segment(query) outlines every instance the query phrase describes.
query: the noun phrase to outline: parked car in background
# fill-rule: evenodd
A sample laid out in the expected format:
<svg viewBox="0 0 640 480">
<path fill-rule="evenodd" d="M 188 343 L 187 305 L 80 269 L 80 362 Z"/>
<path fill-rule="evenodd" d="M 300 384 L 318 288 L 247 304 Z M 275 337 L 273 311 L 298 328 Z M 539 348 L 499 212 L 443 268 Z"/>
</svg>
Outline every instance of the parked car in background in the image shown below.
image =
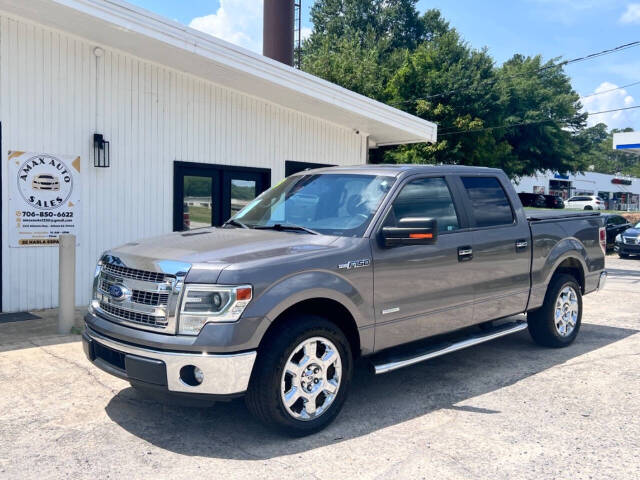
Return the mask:
<svg viewBox="0 0 640 480">
<path fill-rule="evenodd" d="M 518 193 L 518 197 L 519 197 L 522 204 L 525 207 L 546 208 L 547 202 L 545 198 L 545 195 L 532 193 Z"/>
<path fill-rule="evenodd" d="M 554 195 L 545 195 L 545 197 L 547 204 L 547 208 L 552 208 L 561 209 L 565 208 L 565 203 L 562 197 Z"/>
<path fill-rule="evenodd" d="M 563 199 L 561 197 L 554 195 L 547 195 L 531 193 L 517 193 L 524 207 L 545 208 L 564 208 L 565 206 Z"/>
<path fill-rule="evenodd" d="M 569 198 L 566 202 L 566 207 L 568 208 L 590 210 L 605 210 L 605 204 L 604 200 L 599 197 L 595 196 L 588 196 L 576 196 Z"/>
<path fill-rule="evenodd" d="M 623 233 L 619 234 L 615 237 L 615 241 L 614 250 L 619 254 L 620 258 L 626 258 L 632 255 L 640 255 L 640 222 L 631 228 L 626 229 Z"/>
<path fill-rule="evenodd" d="M 614 249 L 615 240 L 617 235 L 622 233 L 633 225 L 626 219 L 620 215 L 612 214 L 602 214 L 605 220 L 606 236 L 606 243 L 607 249 Z"/>
</svg>

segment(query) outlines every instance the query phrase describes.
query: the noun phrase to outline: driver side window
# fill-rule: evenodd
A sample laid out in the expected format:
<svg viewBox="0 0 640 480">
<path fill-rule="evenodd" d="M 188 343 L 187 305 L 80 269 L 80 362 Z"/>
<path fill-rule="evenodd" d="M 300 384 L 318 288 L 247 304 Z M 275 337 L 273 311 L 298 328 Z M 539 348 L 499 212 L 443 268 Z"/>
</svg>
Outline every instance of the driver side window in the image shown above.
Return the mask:
<svg viewBox="0 0 640 480">
<path fill-rule="evenodd" d="M 397 226 L 398 219 L 409 217 L 432 218 L 437 221 L 438 231 L 442 233 L 458 230 L 460 224 L 450 191 L 444 177 L 428 177 L 414 180 L 405 185 L 395 200 L 385 222 L 385 226 Z"/>
</svg>

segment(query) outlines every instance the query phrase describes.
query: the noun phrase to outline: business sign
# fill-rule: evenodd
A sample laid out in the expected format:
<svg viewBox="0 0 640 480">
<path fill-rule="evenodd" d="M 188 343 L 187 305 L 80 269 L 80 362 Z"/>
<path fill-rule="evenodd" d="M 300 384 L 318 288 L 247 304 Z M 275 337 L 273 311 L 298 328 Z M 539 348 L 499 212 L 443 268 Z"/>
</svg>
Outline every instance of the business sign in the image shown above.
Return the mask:
<svg viewBox="0 0 640 480">
<path fill-rule="evenodd" d="M 9 169 L 9 247 L 50 246 L 58 245 L 60 234 L 78 234 L 79 204 L 81 196 L 80 183 L 80 157 L 30 152 L 8 151 Z"/>
</svg>

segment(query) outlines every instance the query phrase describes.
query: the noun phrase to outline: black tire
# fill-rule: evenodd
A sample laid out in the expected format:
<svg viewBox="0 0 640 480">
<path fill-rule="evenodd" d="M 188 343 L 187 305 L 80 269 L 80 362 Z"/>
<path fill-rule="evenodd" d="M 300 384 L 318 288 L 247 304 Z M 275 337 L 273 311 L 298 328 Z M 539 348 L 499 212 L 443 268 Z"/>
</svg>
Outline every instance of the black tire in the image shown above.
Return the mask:
<svg viewBox="0 0 640 480">
<path fill-rule="evenodd" d="M 334 420 L 339 413 L 346 399 L 353 371 L 353 358 L 349 342 L 343 332 L 334 324 L 319 315 L 299 314 L 288 319 L 270 333 L 261 346 L 256 361 L 245 400 L 248 410 L 261 422 L 288 435 L 299 437 L 318 432 Z M 321 337 L 330 341 L 336 348 L 340 357 L 342 369 L 338 390 L 332 402 L 316 418 L 305 420 L 295 418 L 288 412 L 281 395 L 284 368 L 290 357 L 301 343 L 314 337 Z"/>
<path fill-rule="evenodd" d="M 582 297 L 580 287 L 576 280 L 573 276 L 566 274 L 557 274 L 552 279 L 548 287 L 542 307 L 528 314 L 528 329 L 534 341 L 540 345 L 555 348 L 561 348 L 570 345 L 575 339 L 580 329 L 582 313 Z M 578 307 L 577 318 L 575 325 L 570 333 L 564 335 L 560 333 L 555 321 L 555 316 L 556 302 L 560 294 L 567 287 L 571 287 L 575 293 Z"/>
<path fill-rule="evenodd" d="M 584 210 L 593 210 L 593 207 L 588 205 L 584 207 Z"/>
<path fill-rule="evenodd" d="M 619 253 L 619 258 L 624 259 L 630 258 L 629 257 L 629 255 L 624 253 Z"/>
</svg>

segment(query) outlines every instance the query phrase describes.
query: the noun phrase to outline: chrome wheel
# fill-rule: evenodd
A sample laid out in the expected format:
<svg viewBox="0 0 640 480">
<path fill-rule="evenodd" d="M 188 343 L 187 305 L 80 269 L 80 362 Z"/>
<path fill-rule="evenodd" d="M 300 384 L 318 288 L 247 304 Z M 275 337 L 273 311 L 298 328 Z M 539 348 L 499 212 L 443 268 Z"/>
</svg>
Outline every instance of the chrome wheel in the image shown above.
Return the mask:
<svg viewBox="0 0 640 480">
<path fill-rule="evenodd" d="M 313 337 L 302 342 L 295 348 L 284 366 L 281 382 L 281 398 L 286 411 L 291 416 L 296 419 L 305 421 L 314 419 L 325 413 L 337 396 L 341 381 L 342 363 L 339 352 L 335 345 L 327 339 L 322 337 Z"/>
<path fill-rule="evenodd" d="M 574 288 L 570 286 L 565 286 L 560 292 L 557 298 L 555 306 L 555 315 L 554 322 L 558 334 L 565 337 L 571 335 L 575 328 L 578 319 L 579 309 L 578 296 Z"/>
</svg>

